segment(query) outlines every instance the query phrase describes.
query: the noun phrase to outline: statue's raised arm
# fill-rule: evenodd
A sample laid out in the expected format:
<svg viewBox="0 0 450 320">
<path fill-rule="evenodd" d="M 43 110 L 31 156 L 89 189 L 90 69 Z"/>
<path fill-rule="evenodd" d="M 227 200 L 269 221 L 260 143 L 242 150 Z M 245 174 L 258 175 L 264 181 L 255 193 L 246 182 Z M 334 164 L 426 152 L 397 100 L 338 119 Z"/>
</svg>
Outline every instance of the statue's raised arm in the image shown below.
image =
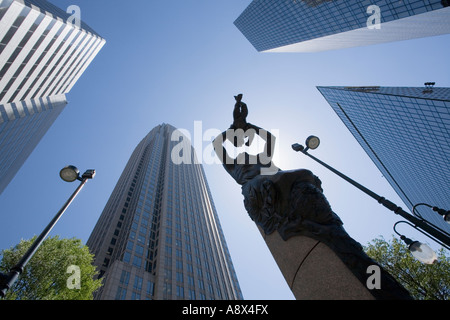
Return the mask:
<svg viewBox="0 0 450 320">
<path fill-rule="evenodd" d="M 226 170 L 238 183 L 242 185 L 259 175 L 274 174 L 280 170 L 272 163 L 272 158 L 274 153 L 275 143 L 275 137 L 269 131 L 247 122 L 246 118 L 248 114 L 248 109 L 246 104 L 242 102 L 242 94 L 235 96 L 236 102 L 234 113 L 234 121 L 230 128 L 218 135 L 213 141 L 214 150 Z M 256 155 L 245 152 L 238 154 L 236 158 L 232 158 L 228 153 L 224 145 L 228 139 L 236 149 L 245 145 L 250 146 L 257 135 L 264 141 L 264 151 Z"/>
</svg>

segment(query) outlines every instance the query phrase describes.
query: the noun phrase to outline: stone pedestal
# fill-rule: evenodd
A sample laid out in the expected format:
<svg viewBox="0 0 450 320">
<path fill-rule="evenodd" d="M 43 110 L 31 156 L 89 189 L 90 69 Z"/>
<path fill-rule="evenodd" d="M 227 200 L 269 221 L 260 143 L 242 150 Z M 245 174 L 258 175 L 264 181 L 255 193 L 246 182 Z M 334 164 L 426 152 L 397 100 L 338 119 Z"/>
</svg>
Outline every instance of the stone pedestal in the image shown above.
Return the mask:
<svg viewBox="0 0 450 320">
<path fill-rule="evenodd" d="M 267 235 L 260 229 L 261 233 L 265 241 L 294 295 L 297 300 L 373 300 L 375 299 L 370 290 L 356 278 L 348 268 L 334 252 L 326 245 L 321 242 L 305 236 L 294 236 L 285 242 L 277 232 Z"/>
</svg>

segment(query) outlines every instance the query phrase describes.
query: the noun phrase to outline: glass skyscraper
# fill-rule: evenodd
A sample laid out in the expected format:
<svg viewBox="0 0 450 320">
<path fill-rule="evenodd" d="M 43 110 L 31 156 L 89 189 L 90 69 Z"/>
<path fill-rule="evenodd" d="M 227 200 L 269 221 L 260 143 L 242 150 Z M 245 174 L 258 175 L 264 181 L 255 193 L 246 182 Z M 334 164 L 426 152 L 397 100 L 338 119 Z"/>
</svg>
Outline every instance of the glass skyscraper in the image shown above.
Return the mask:
<svg viewBox="0 0 450 320">
<path fill-rule="evenodd" d="M 106 42 L 80 19 L 78 24 L 76 18 L 45 0 L 0 0 L 0 194 L 3 191 L 67 104 L 66 96 Z"/>
<path fill-rule="evenodd" d="M 236 20 L 235 25 L 258 51 L 279 52 L 312 52 L 366 45 L 424 37 L 450 33 L 450 9 L 448 0 L 412 0 L 396 1 L 378 0 L 372 1 L 364 0 L 254 0 L 250 4 Z"/>
<path fill-rule="evenodd" d="M 450 211 L 450 163 L 449 159 L 450 151 L 450 88 L 414 87 L 318 87 L 320 92 L 357 140 L 410 210 L 417 204 L 424 203 Z M 424 218 L 445 231 L 450 233 L 450 227 L 440 215 L 425 206 L 418 206 L 416 212 Z"/>
<path fill-rule="evenodd" d="M 195 152 L 187 139 L 182 139 L 185 144 L 182 152 L 178 147 L 180 142 L 172 140 L 175 128 L 167 124 L 162 124 L 153 129 L 138 145 L 132 154 L 89 239 L 87 245 L 95 256 L 95 261 L 104 285 L 95 297 L 100 300 L 239 300 L 243 298 L 214 205 L 202 165 L 195 163 Z M 178 162 L 181 151 L 184 162 Z M 174 153 L 178 159 L 173 159 Z"/>
</svg>

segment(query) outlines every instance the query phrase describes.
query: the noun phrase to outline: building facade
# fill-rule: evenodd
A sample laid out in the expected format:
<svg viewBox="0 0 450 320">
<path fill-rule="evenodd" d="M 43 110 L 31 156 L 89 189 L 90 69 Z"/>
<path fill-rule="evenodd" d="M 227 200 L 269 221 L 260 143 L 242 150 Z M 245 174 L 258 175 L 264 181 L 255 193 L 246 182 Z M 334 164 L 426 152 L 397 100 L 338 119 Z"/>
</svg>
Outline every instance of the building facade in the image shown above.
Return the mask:
<svg viewBox="0 0 450 320">
<path fill-rule="evenodd" d="M 86 24 L 72 15 L 44 0 L 0 0 L 0 194 L 9 183 L 61 112 L 67 103 L 66 96 L 106 42 Z"/>
<path fill-rule="evenodd" d="M 450 88 L 414 87 L 318 87 L 320 92 L 363 148 L 410 210 L 417 204 L 424 203 L 447 210 L 450 210 L 450 163 L 449 159 L 450 149 Z M 424 218 L 445 231 L 450 233 L 450 225 L 439 215 L 426 206 L 418 206 L 416 212 Z"/>
<path fill-rule="evenodd" d="M 170 125 L 162 124 L 153 129 L 138 145 L 131 156 L 87 243 L 95 258 L 100 277 L 104 279 L 104 287 L 96 294 L 96 299 L 107 300 L 241 300 L 242 296 L 238 282 L 214 205 L 202 165 L 195 163 L 195 151 L 186 139 L 182 139 L 184 146 L 182 151 L 179 147 L 181 142 L 172 138 L 176 129 Z M 185 152 L 182 156 L 183 161 L 178 161 L 180 153 Z"/>
<path fill-rule="evenodd" d="M 417 0 L 391 1 L 380 0 L 374 1 L 362 0 L 285 0 L 281 1 L 265 0 L 254 0 L 250 4 L 236 20 L 235 25 L 258 51 L 271 52 L 312 52 L 352 47 L 438 35 L 450 33 L 450 9 L 448 0 L 429 0 L 425 1 Z"/>
</svg>

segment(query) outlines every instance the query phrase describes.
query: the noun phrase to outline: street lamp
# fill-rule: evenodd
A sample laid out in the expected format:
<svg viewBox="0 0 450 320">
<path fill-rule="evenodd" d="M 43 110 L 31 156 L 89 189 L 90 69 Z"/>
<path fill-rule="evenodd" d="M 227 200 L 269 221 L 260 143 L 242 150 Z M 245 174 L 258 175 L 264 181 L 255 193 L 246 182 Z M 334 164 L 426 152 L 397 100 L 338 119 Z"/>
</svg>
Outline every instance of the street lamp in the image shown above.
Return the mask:
<svg viewBox="0 0 450 320">
<path fill-rule="evenodd" d="M 322 161 L 307 152 L 310 149 L 316 149 L 320 143 L 319 137 L 311 136 L 306 141 L 306 148 L 298 143 L 292 145 L 293 151 L 301 152 L 325 167 L 376 200 L 385 207 L 409 221 L 420 231 L 419 228 L 425 231 L 423 233 L 450 251 L 450 234 L 437 227 L 421 217 L 419 218 L 408 213 L 392 202 L 382 197 L 358 183 Z M 450 218 L 448 212 L 446 210 L 448 220 Z"/>
<path fill-rule="evenodd" d="M 444 221 L 450 224 L 450 210 L 447 211 L 443 209 L 441 209 L 437 207 L 433 207 L 432 209 L 443 217 Z"/>
<path fill-rule="evenodd" d="M 74 166 L 67 166 L 60 171 L 60 175 L 61 179 L 67 182 L 73 182 L 78 179 L 80 179 L 80 173 L 78 169 Z"/>
<path fill-rule="evenodd" d="M 437 260 L 437 256 L 435 252 L 427 245 L 418 241 L 414 241 L 401 234 L 396 231 L 396 226 L 401 223 L 405 223 L 409 225 L 419 231 L 416 227 L 405 221 L 400 221 L 396 223 L 395 222 L 393 230 L 399 235 L 400 239 L 404 241 L 408 247 L 409 250 L 414 257 L 423 263 L 428 264 L 434 264 Z"/>
<path fill-rule="evenodd" d="M 25 267 L 58 221 L 89 179 L 93 179 L 95 175 L 95 170 L 87 170 L 81 177 L 78 169 L 73 166 L 67 166 L 60 171 L 60 177 L 67 182 L 72 182 L 76 180 L 82 181 L 81 183 L 53 219 L 44 230 L 37 238 L 19 262 L 11 270 L 8 274 L 4 274 L 0 273 L 0 298 L 4 298 L 7 292 L 13 285 L 18 278 L 23 272 Z"/>
<path fill-rule="evenodd" d="M 318 137 L 314 136 L 311 136 L 307 138 L 305 143 L 307 147 L 306 148 L 301 145 L 297 143 L 291 146 L 296 152 L 300 151 L 304 153 L 308 151 L 310 149 L 314 150 L 318 148 L 320 144 L 320 140 Z"/>
<path fill-rule="evenodd" d="M 421 206 L 421 205 L 426 206 L 430 208 L 435 212 L 441 216 L 444 220 L 446 222 L 450 224 L 450 211 L 445 210 L 435 206 L 432 206 L 426 203 L 419 203 L 415 205 L 414 204 L 412 213 L 421 218 L 423 217 L 419 216 L 421 215 L 416 213 L 416 207 Z"/>
</svg>

